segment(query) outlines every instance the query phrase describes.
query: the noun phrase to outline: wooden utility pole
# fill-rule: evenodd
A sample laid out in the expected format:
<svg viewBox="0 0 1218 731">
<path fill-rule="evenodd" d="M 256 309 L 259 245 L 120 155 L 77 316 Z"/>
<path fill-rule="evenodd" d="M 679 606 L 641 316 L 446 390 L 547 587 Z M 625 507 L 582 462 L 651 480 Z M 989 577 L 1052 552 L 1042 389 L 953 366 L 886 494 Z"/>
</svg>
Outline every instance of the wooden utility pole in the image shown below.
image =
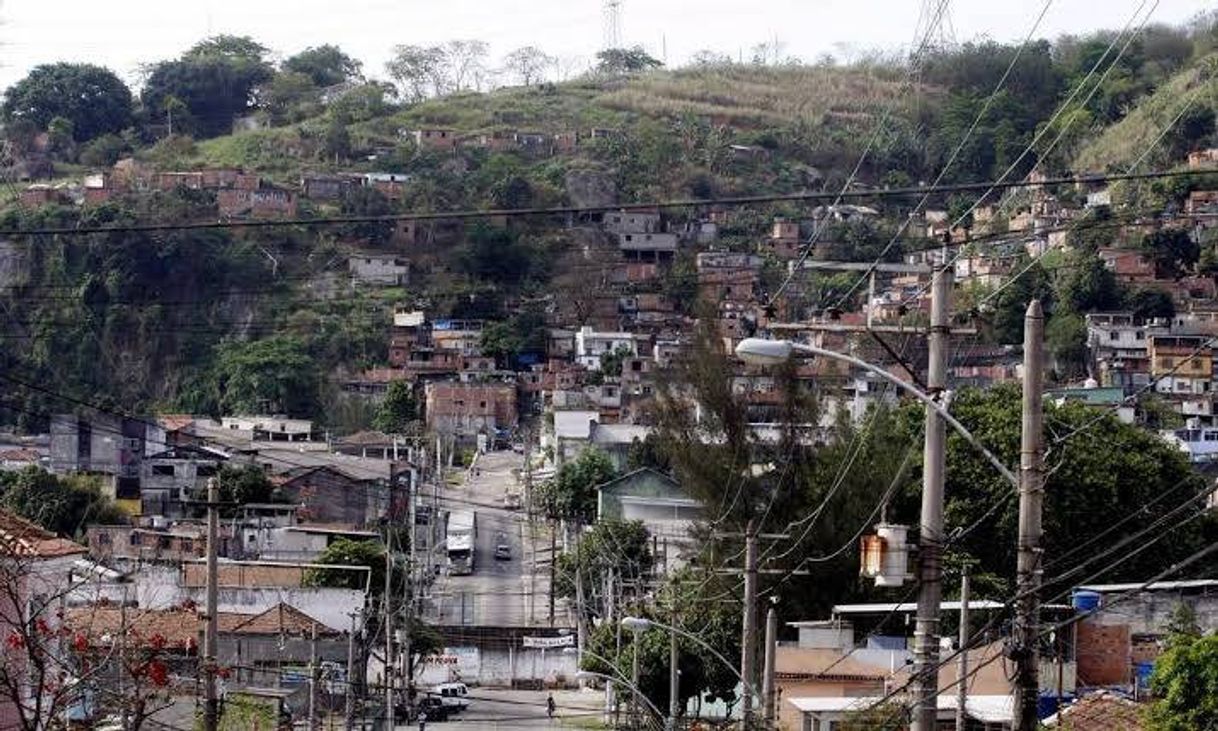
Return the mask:
<svg viewBox="0 0 1218 731">
<path fill-rule="evenodd" d="M 1014 715 L 1014 731 L 1034 731 L 1038 724 L 1037 708 L 1039 692 L 1038 616 L 1042 550 L 1041 546 L 1044 479 L 1044 464 L 1042 393 L 1044 370 L 1044 316 L 1040 300 L 1032 300 L 1028 306 L 1025 319 L 1023 397 L 1017 560 L 1017 595 L 1014 631 L 1014 657 L 1016 668 Z"/>
<path fill-rule="evenodd" d="M 219 520 L 218 505 L 220 497 L 218 478 L 211 478 L 207 484 L 207 543 L 206 566 L 206 611 L 207 617 L 204 638 L 204 664 L 205 686 L 204 731 L 217 731 L 219 719 L 219 702 L 217 688 L 218 604 L 218 548 Z"/>
<path fill-rule="evenodd" d="M 967 725 L 967 718 L 966 707 L 968 691 L 968 650 L 970 639 L 969 610 L 970 592 L 969 566 L 965 564 L 962 568 L 958 644 L 959 642 L 958 668 L 957 703 L 955 725 L 956 731 L 966 731 Z"/>
<path fill-rule="evenodd" d="M 743 607 L 741 675 L 743 682 L 743 691 L 742 706 L 743 724 L 746 731 L 752 727 L 755 700 L 753 690 L 756 673 L 755 669 L 757 633 L 756 628 L 757 574 L 758 562 L 757 529 L 755 522 L 751 520 L 747 523 L 745 540 L 744 601 Z"/>
<path fill-rule="evenodd" d="M 915 631 L 912 731 L 935 731 L 937 714 L 939 647 L 939 621 L 942 587 L 942 565 L 946 423 L 935 408 L 927 404 L 925 411 L 924 463 L 918 562 L 920 584 Z M 942 405 L 942 395 L 945 391 L 948 354 L 951 271 L 941 261 L 933 267 L 932 278 L 931 325 L 928 337 L 929 353 L 927 375 L 927 392 Z"/>
<path fill-rule="evenodd" d="M 548 620 L 549 626 L 553 627 L 555 620 L 555 589 L 556 567 L 556 527 L 552 520 L 550 524 L 551 531 L 551 535 L 549 561 L 549 573 Z"/>
</svg>

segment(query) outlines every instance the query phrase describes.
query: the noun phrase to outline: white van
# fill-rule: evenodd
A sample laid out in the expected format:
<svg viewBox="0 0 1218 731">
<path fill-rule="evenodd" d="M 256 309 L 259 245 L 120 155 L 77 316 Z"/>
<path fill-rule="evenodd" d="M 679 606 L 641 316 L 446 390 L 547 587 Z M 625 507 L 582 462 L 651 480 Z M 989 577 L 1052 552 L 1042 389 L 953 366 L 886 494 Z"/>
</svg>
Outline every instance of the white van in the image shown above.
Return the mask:
<svg viewBox="0 0 1218 731">
<path fill-rule="evenodd" d="M 439 697 L 443 705 L 457 712 L 466 710 L 470 704 L 468 688 L 463 682 L 437 684 L 429 691 L 429 695 Z"/>
</svg>

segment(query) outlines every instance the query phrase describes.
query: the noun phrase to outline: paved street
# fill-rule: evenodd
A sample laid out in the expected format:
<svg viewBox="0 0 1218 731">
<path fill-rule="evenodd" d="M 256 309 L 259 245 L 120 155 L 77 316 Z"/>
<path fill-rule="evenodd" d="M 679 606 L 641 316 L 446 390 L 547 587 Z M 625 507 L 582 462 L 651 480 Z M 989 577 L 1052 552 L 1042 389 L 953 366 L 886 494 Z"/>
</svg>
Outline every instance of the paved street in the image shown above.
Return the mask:
<svg viewBox="0 0 1218 731">
<path fill-rule="evenodd" d="M 474 509 L 477 516 L 476 561 L 473 576 L 442 576 L 433 587 L 438 623 L 491 626 L 522 626 L 530 624 L 529 618 L 544 618 L 548 605 L 548 572 L 534 570 L 535 557 L 526 514 L 523 510 L 514 511 L 502 508 L 505 492 L 523 489 L 513 472 L 522 466 L 523 456 L 511 451 L 497 451 L 480 456 L 475 471 L 466 473 L 464 484 L 459 487 L 448 487 L 441 493 L 441 510 Z M 495 559 L 495 550 L 503 542 L 512 550 L 510 560 Z"/>
</svg>

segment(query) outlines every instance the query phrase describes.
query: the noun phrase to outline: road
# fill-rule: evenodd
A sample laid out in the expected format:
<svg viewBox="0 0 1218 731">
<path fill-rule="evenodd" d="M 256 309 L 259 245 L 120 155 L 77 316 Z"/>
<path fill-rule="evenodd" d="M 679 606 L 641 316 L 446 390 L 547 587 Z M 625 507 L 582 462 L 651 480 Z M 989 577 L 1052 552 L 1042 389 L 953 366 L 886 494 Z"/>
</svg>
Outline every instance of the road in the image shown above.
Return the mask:
<svg viewBox="0 0 1218 731">
<path fill-rule="evenodd" d="M 482 454 L 474 471 L 467 471 L 462 486 L 445 488 L 440 496 L 441 510 L 474 509 L 477 517 L 476 559 L 474 574 L 465 576 L 443 576 L 434 586 L 435 621 L 441 624 L 491 626 L 527 626 L 548 615 L 548 572 L 535 569 L 536 560 L 525 512 L 502 508 L 504 496 L 509 490 L 519 492 L 522 488 L 515 474 L 523 464 L 523 456 L 511 451 L 499 451 Z M 511 559 L 496 560 L 495 549 L 502 542 L 511 549 Z"/>
</svg>

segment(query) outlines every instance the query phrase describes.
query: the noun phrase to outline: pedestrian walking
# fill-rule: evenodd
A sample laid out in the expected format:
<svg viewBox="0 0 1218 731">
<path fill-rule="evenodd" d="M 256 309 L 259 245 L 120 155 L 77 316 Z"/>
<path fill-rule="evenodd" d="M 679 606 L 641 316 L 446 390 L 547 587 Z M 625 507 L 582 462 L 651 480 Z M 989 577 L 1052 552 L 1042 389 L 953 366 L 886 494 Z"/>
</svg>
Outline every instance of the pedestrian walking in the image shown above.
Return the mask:
<svg viewBox="0 0 1218 731">
<path fill-rule="evenodd" d="M 426 726 L 427 716 L 426 712 L 420 711 L 418 718 L 419 724 L 419 731 L 425 731 Z"/>
<path fill-rule="evenodd" d="M 548 718 L 552 719 L 554 715 L 556 708 L 556 704 L 552 694 L 549 694 L 547 698 L 547 712 Z"/>
</svg>

